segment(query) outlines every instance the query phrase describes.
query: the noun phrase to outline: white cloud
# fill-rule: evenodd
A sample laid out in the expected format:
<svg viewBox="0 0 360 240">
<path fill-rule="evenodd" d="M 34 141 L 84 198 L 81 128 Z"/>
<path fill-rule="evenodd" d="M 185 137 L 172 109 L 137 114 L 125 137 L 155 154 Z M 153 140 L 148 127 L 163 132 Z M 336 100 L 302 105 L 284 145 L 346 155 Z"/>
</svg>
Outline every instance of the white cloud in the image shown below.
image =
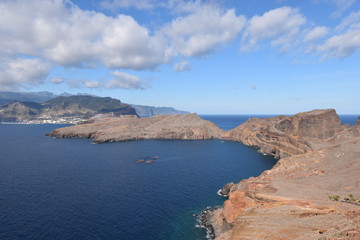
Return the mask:
<svg viewBox="0 0 360 240">
<path fill-rule="evenodd" d="M 156 8 L 163 8 L 175 14 L 180 13 L 188 12 L 192 12 L 199 8 L 203 5 L 201 0 L 104 0 L 100 2 L 100 6 L 105 9 L 110 10 L 123 9 L 127 9 L 131 8 L 141 10 L 152 10 Z"/>
<path fill-rule="evenodd" d="M 324 26 L 318 26 L 314 28 L 307 32 L 304 38 L 304 41 L 307 42 L 315 41 L 321 38 L 322 38 L 328 34 L 329 30 L 329 28 Z"/>
<path fill-rule="evenodd" d="M 102 36 L 102 43 L 103 45 L 99 53 L 103 56 L 102 61 L 107 66 L 112 67 L 141 70 L 141 69 L 156 68 L 159 64 L 168 62 L 171 56 L 171 52 L 167 48 L 167 44 L 163 38 L 159 36 L 150 37 L 147 29 L 138 25 L 132 17 L 121 15 L 107 27 Z"/>
<path fill-rule="evenodd" d="M 234 9 L 223 11 L 217 8 L 210 6 L 204 6 L 197 11 L 184 17 L 177 18 L 162 29 L 163 33 L 170 38 L 171 44 L 175 51 L 182 55 L 187 57 L 191 56 L 200 57 L 208 54 L 214 51 L 214 49 L 220 45 L 227 43 L 236 38 L 238 34 L 244 26 L 245 22 L 245 17 L 241 16 L 237 16 Z"/>
<path fill-rule="evenodd" d="M 114 9 L 122 9 L 133 8 L 142 10 L 147 9 L 153 9 L 155 6 L 155 2 L 152 0 L 105 0 L 100 2 L 100 6 L 105 9 L 113 10 Z"/>
<path fill-rule="evenodd" d="M 348 16 L 344 18 L 343 19 L 339 25 L 335 28 L 335 31 L 339 33 L 343 32 L 347 30 L 354 29 L 360 29 L 360 11 L 355 11 L 357 12 L 353 12 Z"/>
<path fill-rule="evenodd" d="M 191 66 L 189 62 L 187 61 L 181 61 L 183 62 L 179 62 L 174 65 L 173 69 L 176 73 L 177 72 L 187 71 L 191 69 Z"/>
<path fill-rule="evenodd" d="M 145 89 L 148 87 L 146 83 L 138 77 L 127 73 L 118 71 L 115 71 L 112 73 L 113 77 L 105 86 L 105 88 L 113 88 L 132 89 Z"/>
<path fill-rule="evenodd" d="M 360 47 L 360 11 L 352 12 L 349 16 L 345 17 L 342 21 L 334 30 L 335 34 L 331 36 L 322 43 L 312 47 L 311 51 L 320 52 L 325 59 L 330 58 L 343 58 L 348 57 L 356 52 Z"/>
<path fill-rule="evenodd" d="M 337 9 L 333 14 L 334 17 L 340 17 L 343 13 L 345 11 L 351 7 L 355 2 L 357 0 L 325 0 L 325 1 L 333 4 L 336 5 Z"/>
<path fill-rule="evenodd" d="M 60 84 L 66 81 L 65 80 L 64 78 L 51 78 L 50 81 L 51 82 L 55 84 Z"/>
<path fill-rule="evenodd" d="M 85 81 L 84 85 L 85 85 L 86 88 L 97 88 L 101 87 L 101 83 L 97 81 Z"/>
<path fill-rule="evenodd" d="M 357 51 L 360 46 L 360 29 L 356 30 L 351 30 L 343 34 L 333 36 L 325 41 L 322 45 L 317 46 L 315 49 L 320 52 L 324 53 L 325 58 L 333 57 L 338 58 L 342 58 L 347 57 L 351 55 Z"/>
<path fill-rule="evenodd" d="M 18 58 L 14 59 L 2 58 L 0 61 L 0 84 L 2 90 L 14 90 L 19 88 L 19 86 L 28 87 L 39 84 L 43 83 L 44 79 L 48 76 L 50 69 L 49 65 L 45 63 L 38 59 L 26 59 Z"/>
<path fill-rule="evenodd" d="M 154 36 L 144 27 L 140 26 L 132 17 L 123 15 L 112 17 L 96 12 L 82 10 L 65 0 L 34 0 L 30 1 L 4 1 L 0 3 L 0 31 L 5 32 L 0 39 L 0 51 L 9 54 L 24 54 L 48 59 L 54 63 L 64 66 L 84 66 L 95 63 L 101 63 L 108 67 L 132 69 L 153 69 L 164 63 L 167 63 L 170 57 L 166 41 L 160 36 Z"/>
<path fill-rule="evenodd" d="M 295 38 L 300 34 L 301 28 L 306 22 L 306 18 L 300 14 L 298 10 L 290 7 L 282 7 L 275 9 L 271 10 L 265 13 L 261 16 L 255 16 L 251 18 L 248 22 L 247 26 L 243 35 L 243 47 L 240 49 L 243 51 L 248 51 L 255 47 L 255 45 L 264 40 L 269 40 L 273 46 L 281 46 L 284 48 L 288 48 Z"/>
</svg>

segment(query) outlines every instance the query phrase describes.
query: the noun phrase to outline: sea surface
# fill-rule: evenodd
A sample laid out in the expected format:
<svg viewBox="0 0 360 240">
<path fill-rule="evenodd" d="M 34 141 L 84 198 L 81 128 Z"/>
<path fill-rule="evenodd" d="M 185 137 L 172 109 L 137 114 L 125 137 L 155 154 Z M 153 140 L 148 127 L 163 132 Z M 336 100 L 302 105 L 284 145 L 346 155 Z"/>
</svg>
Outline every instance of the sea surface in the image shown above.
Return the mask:
<svg viewBox="0 0 360 240">
<path fill-rule="evenodd" d="M 214 140 L 192 141 L 166 140 L 152 140 L 99 144 L 92 144 L 90 139 L 56 139 L 45 137 L 45 133 L 64 125 L 32 125 L 0 124 L 0 240 L 16 239 L 53 240 L 81 239 L 122 240 L 182 240 L 205 239 L 205 230 L 196 227 L 197 221 L 195 216 L 208 206 L 221 205 L 225 199 L 215 193 L 228 182 L 237 182 L 245 178 L 258 175 L 265 170 L 270 168 L 277 162 L 274 158 L 260 154 L 257 150 L 237 142 Z M 202 117 L 212 121 L 225 130 L 233 128 L 252 116 L 237 115 L 207 115 Z M 160 157 L 151 164 L 135 164 L 136 160 L 156 156 Z M 354 123 L 354 115 L 350 122 Z"/>
</svg>

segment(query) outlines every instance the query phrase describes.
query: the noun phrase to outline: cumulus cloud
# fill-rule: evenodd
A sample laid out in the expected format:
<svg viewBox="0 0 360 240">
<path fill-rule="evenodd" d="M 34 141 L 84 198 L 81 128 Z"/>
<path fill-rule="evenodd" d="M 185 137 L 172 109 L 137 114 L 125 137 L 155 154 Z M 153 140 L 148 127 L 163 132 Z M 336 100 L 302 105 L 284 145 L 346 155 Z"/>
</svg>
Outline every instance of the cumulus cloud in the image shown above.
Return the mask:
<svg viewBox="0 0 360 240">
<path fill-rule="evenodd" d="M 12 59 L 2 58 L 0 61 L 0 82 L 2 90 L 14 90 L 19 88 L 19 86 L 28 87 L 39 84 L 43 83 L 43 82 L 48 75 L 50 70 L 50 66 L 39 59 L 34 59 L 16 58 Z"/>
<path fill-rule="evenodd" d="M 59 0 L 34 0 L 30 1 L 1 1 L 0 6 L 0 31 L 6 33 L 0 39 L 0 50 L 8 54 L 25 54 L 48 59 L 57 64 L 76 67 L 99 62 L 108 67 L 132 69 L 153 69 L 169 60 L 169 53 L 166 42 L 161 36 L 154 36 L 144 27 L 140 25 L 130 16 L 120 15 L 110 17 L 98 12 L 81 10 L 70 2 Z"/>
<path fill-rule="evenodd" d="M 324 26 L 318 26 L 314 28 L 307 32 L 304 38 L 304 41 L 307 42 L 315 41 L 321 38 L 322 38 L 328 34 L 329 30 L 329 28 Z"/>
<path fill-rule="evenodd" d="M 147 83 L 142 80 L 138 77 L 124 72 L 118 71 L 114 71 L 112 74 L 113 78 L 105 85 L 105 88 L 113 88 L 132 89 L 144 89 L 148 88 Z"/>
<path fill-rule="evenodd" d="M 189 62 L 187 61 L 181 61 L 183 62 L 179 62 L 174 65 L 173 69 L 176 73 L 177 72 L 187 71 L 191 69 L 191 66 Z"/>
<path fill-rule="evenodd" d="M 299 13 L 298 9 L 293 8 L 289 7 L 283 7 L 271 10 L 265 13 L 261 16 L 256 15 L 249 20 L 242 39 L 244 45 L 242 46 L 241 51 L 248 51 L 254 48 L 256 44 L 264 40 L 269 40 L 273 46 L 281 46 L 287 48 L 292 41 L 298 36 L 301 31 L 301 27 L 306 23 L 306 19 L 303 15 Z"/>
<path fill-rule="evenodd" d="M 325 56 L 325 58 L 333 57 L 338 58 L 342 58 L 347 57 L 351 55 L 356 52 L 360 46 L 360 29 L 356 30 L 350 30 L 343 34 L 333 36 L 325 41 L 322 45 L 318 45 L 315 49 L 318 51 L 323 52 Z"/>
<path fill-rule="evenodd" d="M 186 57 L 192 56 L 199 57 L 209 54 L 217 47 L 235 39 L 244 26 L 246 20 L 244 16 L 237 16 L 234 9 L 223 11 L 220 9 L 210 6 L 204 6 L 197 11 L 184 17 L 180 17 L 175 19 L 169 24 L 162 29 L 163 33 L 170 38 L 171 45 L 176 52 Z"/>
<path fill-rule="evenodd" d="M 330 58 L 344 58 L 349 56 L 355 53 L 360 47 L 360 11 L 351 13 L 348 17 L 344 18 L 340 24 L 335 28 L 335 34 L 331 36 L 322 43 L 317 45 L 312 48 L 313 51 L 322 53 L 325 59 Z"/>
</svg>

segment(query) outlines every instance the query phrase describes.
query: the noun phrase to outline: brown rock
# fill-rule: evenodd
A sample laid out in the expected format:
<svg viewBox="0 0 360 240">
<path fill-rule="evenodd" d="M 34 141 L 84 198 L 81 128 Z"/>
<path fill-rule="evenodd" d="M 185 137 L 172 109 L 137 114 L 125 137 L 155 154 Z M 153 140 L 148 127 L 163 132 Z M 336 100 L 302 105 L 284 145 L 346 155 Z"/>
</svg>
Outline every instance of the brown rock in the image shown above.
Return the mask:
<svg viewBox="0 0 360 240">
<path fill-rule="evenodd" d="M 309 112 L 301 113 L 289 117 L 281 116 L 264 119 L 250 119 L 238 127 L 230 131 L 226 132 L 223 136 L 224 139 L 240 141 L 247 145 L 259 147 L 260 151 L 266 154 L 272 155 L 277 158 L 281 158 L 305 153 L 314 150 L 317 146 L 316 144 L 320 141 L 330 139 L 336 134 L 344 131 L 345 127 L 341 125 L 341 122 L 334 109 L 330 109 L 328 110 L 314 110 Z"/>
<path fill-rule="evenodd" d="M 135 116 L 125 116 L 110 118 L 91 119 L 88 123 L 64 128 L 56 129 L 47 135 L 49 136 L 63 138 L 91 138 L 98 143 L 133 140 L 152 139 L 182 139 L 186 140 L 205 139 L 210 139 L 219 138 L 225 132 L 210 122 L 202 119 L 195 114 L 187 114 L 185 115 L 160 115 L 147 118 L 139 118 Z"/>
<path fill-rule="evenodd" d="M 281 116 L 269 119 L 252 119 L 232 131 L 225 133 L 225 137 L 241 141 L 249 145 L 257 146 L 263 151 L 281 157 L 277 164 L 270 170 L 264 172 L 258 177 L 246 179 L 232 186 L 229 196 L 229 200 L 225 201 L 222 209 L 218 209 L 211 222 L 217 239 L 314 239 L 360 239 L 360 209 L 357 205 L 336 201 L 330 201 L 329 196 L 340 195 L 342 199 L 351 194 L 360 200 L 360 150 L 359 123 L 352 127 L 341 125 L 338 118 L 333 110 L 317 110 L 306 113 L 302 113 L 288 117 Z M 277 141 L 274 136 L 278 137 Z"/>
</svg>

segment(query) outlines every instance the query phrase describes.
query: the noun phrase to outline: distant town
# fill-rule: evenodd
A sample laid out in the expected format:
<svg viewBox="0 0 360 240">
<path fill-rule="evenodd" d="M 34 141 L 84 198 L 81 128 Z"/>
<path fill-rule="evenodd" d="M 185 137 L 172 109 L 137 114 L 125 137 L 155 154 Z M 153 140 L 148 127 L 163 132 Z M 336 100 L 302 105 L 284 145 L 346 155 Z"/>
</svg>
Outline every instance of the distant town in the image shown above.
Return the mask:
<svg viewBox="0 0 360 240">
<path fill-rule="evenodd" d="M 87 121 L 87 119 L 79 117 L 62 117 L 58 118 L 46 118 L 42 119 L 26 120 L 14 122 L 0 122 L 2 124 L 78 124 L 83 123 Z"/>
</svg>

